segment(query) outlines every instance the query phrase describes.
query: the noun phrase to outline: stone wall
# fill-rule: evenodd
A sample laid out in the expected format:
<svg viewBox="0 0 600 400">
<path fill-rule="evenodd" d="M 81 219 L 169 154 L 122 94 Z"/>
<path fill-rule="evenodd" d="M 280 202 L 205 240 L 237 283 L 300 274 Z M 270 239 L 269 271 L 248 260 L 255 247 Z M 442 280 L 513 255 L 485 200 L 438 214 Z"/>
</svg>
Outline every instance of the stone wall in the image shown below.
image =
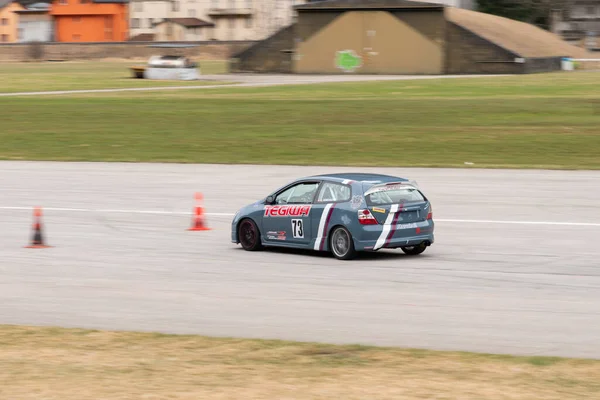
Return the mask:
<svg viewBox="0 0 600 400">
<path fill-rule="evenodd" d="M 15 61 L 58 60 L 67 60 L 122 59 L 148 59 L 151 55 L 162 54 L 167 51 L 185 55 L 196 60 L 227 60 L 234 54 L 239 52 L 256 42 L 200 42 L 194 43 L 188 42 L 184 44 L 194 44 L 198 47 L 175 49 L 168 49 L 152 48 L 148 46 L 159 42 L 114 42 L 112 43 L 56 43 L 24 44 L 20 43 L 0 44 L 0 62 Z"/>
</svg>

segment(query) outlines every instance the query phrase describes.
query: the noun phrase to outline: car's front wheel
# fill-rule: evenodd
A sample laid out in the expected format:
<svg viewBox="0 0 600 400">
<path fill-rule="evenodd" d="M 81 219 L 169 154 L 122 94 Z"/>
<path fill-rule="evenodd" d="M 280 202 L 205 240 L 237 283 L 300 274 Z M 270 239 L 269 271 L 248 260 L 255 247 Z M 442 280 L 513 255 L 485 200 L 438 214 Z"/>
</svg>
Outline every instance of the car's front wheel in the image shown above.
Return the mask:
<svg viewBox="0 0 600 400">
<path fill-rule="evenodd" d="M 238 229 L 238 239 L 243 248 L 248 251 L 254 251 L 262 249 L 262 246 L 260 236 L 260 232 L 256 224 L 253 220 L 249 219 L 245 219 L 240 222 Z"/>
<path fill-rule="evenodd" d="M 340 226 L 333 229 L 330 235 L 330 249 L 332 253 L 337 259 L 344 260 L 349 260 L 355 258 L 357 254 L 352 237 L 350 233 L 345 227 Z"/>
<path fill-rule="evenodd" d="M 405 254 L 410 255 L 418 255 L 422 253 L 426 250 L 427 246 L 424 242 L 420 244 L 415 246 L 411 246 L 401 247 L 401 249 Z"/>
</svg>

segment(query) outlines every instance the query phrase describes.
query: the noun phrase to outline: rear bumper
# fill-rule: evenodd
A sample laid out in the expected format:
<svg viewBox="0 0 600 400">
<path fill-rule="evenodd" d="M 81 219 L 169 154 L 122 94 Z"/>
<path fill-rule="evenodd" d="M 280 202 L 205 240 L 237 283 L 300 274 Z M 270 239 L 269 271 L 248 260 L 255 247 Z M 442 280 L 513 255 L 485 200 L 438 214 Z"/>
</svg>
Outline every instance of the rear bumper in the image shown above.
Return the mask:
<svg viewBox="0 0 600 400">
<path fill-rule="evenodd" d="M 369 251 L 383 249 L 390 249 L 408 246 L 414 246 L 425 242 L 429 245 L 433 244 L 435 240 L 433 221 L 429 220 L 416 223 L 403 224 L 399 224 L 386 231 L 382 225 L 365 226 L 360 234 L 354 236 L 355 249 L 359 251 Z"/>
<path fill-rule="evenodd" d="M 392 249 L 402 247 L 411 246 L 415 246 L 425 242 L 429 245 L 433 244 L 435 240 L 433 232 L 430 234 L 422 235 L 392 239 L 381 247 L 377 249 Z M 355 241 L 355 246 L 356 250 L 361 251 L 370 251 L 374 250 L 376 245 L 377 241 Z"/>
</svg>

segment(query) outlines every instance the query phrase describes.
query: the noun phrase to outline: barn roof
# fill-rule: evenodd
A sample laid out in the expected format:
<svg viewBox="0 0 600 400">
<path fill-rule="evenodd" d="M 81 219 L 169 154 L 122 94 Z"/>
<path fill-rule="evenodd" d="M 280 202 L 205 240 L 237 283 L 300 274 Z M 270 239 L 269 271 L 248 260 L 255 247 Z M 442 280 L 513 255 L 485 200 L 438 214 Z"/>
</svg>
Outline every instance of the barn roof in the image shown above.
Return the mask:
<svg viewBox="0 0 600 400">
<path fill-rule="evenodd" d="M 369 9 L 379 10 L 396 9 L 442 9 L 446 6 L 439 4 L 419 1 L 403 0 L 325 0 L 323 1 L 316 1 L 295 6 L 294 8 L 301 11 L 308 10 L 341 9 L 358 9 L 362 10 Z"/>
<path fill-rule="evenodd" d="M 565 57 L 584 58 L 590 56 L 586 50 L 569 44 L 556 35 L 543 29 L 530 24 L 494 15 L 459 8 L 449 7 L 445 10 L 447 20 L 521 57 L 526 58 Z"/>
</svg>

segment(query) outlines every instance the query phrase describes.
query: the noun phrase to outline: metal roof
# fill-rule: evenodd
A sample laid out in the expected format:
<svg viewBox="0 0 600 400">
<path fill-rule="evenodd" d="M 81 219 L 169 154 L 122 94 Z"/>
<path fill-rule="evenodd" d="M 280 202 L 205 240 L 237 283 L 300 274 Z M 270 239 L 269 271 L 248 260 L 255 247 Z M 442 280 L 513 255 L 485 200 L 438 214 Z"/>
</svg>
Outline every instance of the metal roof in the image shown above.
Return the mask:
<svg viewBox="0 0 600 400">
<path fill-rule="evenodd" d="M 332 178 L 335 180 L 339 180 L 341 181 L 346 180 L 362 182 L 379 182 L 383 183 L 390 182 L 408 182 L 408 179 L 395 176 L 386 175 L 382 174 L 364 173 L 337 173 L 333 174 L 328 174 L 318 175 L 307 177 L 315 179 L 313 178 L 325 179 Z"/>
<path fill-rule="evenodd" d="M 153 48 L 189 48 L 196 47 L 200 46 L 196 44 L 170 43 L 162 43 L 158 44 L 154 44 L 146 46 L 148 47 Z"/>
<path fill-rule="evenodd" d="M 368 9 L 377 10 L 400 9 L 443 9 L 446 7 L 441 4 L 407 0 L 326 0 L 322 1 L 316 1 L 295 6 L 294 9 L 302 11 L 307 10 L 344 9 Z"/>
</svg>

